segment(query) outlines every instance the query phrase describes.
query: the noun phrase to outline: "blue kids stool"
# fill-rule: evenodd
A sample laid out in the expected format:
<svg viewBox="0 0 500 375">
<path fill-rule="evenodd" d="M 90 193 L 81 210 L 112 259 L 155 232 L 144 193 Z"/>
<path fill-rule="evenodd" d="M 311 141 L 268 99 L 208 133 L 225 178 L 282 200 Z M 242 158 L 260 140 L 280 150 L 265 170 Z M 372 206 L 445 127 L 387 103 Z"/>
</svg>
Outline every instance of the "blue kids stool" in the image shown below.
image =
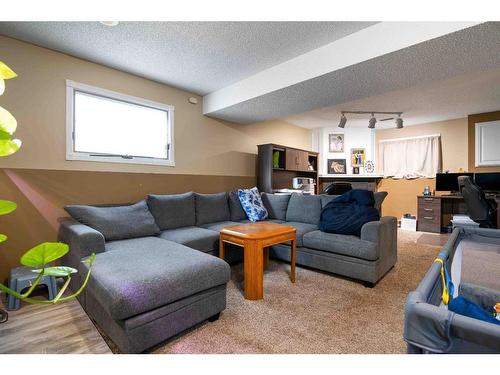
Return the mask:
<svg viewBox="0 0 500 375">
<path fill-rule="evenodd" d="M 31 268 L 25 267 L 18 267 L 11 270 L 9 281 L 9 287 L 20 294 L 23 290 L 32 286 L 39 274 L 32 272 Z M 47 285 L 48 293 L 49 300 L 54 299 L 58 292 L 55 276 L 43 276 L 38 285 Z M 20 300 L 12 295 L 8 295 L 8 310 L 18 310 L 20 307 Z"/>
</svg>

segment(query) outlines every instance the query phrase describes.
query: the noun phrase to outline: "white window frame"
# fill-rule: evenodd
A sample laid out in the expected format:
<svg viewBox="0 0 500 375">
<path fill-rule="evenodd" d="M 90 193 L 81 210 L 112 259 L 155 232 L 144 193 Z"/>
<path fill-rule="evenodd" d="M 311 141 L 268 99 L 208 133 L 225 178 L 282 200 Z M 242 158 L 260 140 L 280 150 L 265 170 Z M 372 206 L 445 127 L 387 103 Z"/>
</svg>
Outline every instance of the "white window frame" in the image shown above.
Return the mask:
<svg viewBox="0 0 500 375">
<path fill-rule="evenodd" d="M 174 106 L 164 104 L 112 91 L 69 80 L 66 80 L 66 160 L 72 161 L 73 160 L 84 161 L 133 164 L 159 165 L 175 167 L 174 150 Z M 74 144 L 74 104 L 75 92 L 81 92 L 109 99 L 152 108 L 162 110 L 167 112 L 168 158 L 139 157 L 131 156 L 112 156 L 104 154 L 75 151 Z"/>
</svg>

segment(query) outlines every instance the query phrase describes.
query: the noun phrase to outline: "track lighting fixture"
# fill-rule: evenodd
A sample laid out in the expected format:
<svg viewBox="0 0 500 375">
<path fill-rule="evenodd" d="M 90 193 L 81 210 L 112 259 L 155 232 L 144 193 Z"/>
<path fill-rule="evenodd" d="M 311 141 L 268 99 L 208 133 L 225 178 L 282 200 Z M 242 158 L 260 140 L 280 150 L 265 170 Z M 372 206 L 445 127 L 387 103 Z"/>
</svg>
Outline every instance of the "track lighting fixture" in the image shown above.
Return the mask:
<svg viewBox="0 0 500 375">
<path fill-rule="evenodd" d="M 340 121 L 338 127 L 340 128 L 344 128 L 347 121 L 347 119 L 343 112 L 341 115 Z"/>
<path fill-rule="evenodd" d="M 404 112 L 397 112 L 369 111 L 342 111 L 341 116 L 338 127 L 344 128 L 347 122 L 347 118 L 346 118 L 345 114 L 371 114 L 369 121 L 368 129 L 374 129 L 377 121 L 375 114 L 382 114 L 397 115 L 397 118 L 394 117 L 384 118 L 379 121 L 395 120 L 396 128 L 400 129 L 403 128 L 403 120 L 401 116 Z"/>
<path fill-rule="evenodd" d="M 396 128 L 399 129 L 403 128 L 403 120 L 400 116 L 399 114 L 395 121 L 396 123 Z"/>
<path fill-rule="evenodd" d="M 374 129 L 375 127 L 376 121 L 377 123 L 376 117 L 375 119 L 373 112 L 371 115 L 371 119 L 370 117 L 369 122 L 368 128 L 370 129 Z"/>
</svg>

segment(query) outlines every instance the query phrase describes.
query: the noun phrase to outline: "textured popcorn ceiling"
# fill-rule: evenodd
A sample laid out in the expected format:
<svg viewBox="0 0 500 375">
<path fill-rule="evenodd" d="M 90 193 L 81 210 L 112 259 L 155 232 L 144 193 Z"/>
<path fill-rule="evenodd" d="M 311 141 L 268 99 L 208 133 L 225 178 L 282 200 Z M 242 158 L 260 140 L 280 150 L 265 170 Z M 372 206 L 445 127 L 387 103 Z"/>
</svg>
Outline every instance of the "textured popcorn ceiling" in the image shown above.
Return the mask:
<svg viewBox="0 0 500 375">
<path fill-rule="evenodd" d="M 246 77 L 372 25 L 377 22 L 121 22 L 115 27 L 104 26 L 98 22 L 0 22 L 0 33 L 15 38 L 128 72 L 203 95 L 231 84 Z"/>
<path fill-rule="evenodd" d="M 363 110 L 396 111 L 413 112 L 417 118 L 413 119 L 405 113 L 406 124 L 417 123 L 425 117 L 425 121 L 436 121 L 466 116 L 468 114 L 498 109 L 500 105 L 500 94 L 498 88 L 498 71 L 494 70 L 500 68 L 500 22 L 482 24 L 434 39 L 308 80 L 260 96 L 223 109 L 210 114 L 211 116 L 235 122 L 248 123 L 276 118 L 283 118 L 297 125 L 309 128 L 321 126 L 329 126 L 338 122 L 338 111 L 343 110 Z M 326 116 L 332 117 L 329 125 L 320 120 Z M 426 95 L 421 90 L 428 88 Z"/>
</svg>

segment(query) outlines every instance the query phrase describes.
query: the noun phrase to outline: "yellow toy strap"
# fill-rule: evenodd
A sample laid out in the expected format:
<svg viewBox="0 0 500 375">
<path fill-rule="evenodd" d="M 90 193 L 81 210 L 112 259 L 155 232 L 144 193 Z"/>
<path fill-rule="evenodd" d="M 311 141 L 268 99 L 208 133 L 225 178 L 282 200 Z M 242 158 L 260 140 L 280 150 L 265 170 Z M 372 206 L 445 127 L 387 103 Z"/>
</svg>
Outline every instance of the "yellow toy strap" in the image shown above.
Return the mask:
<svg viewBox="0 0 500 375">
<path fill-rule="evenodd" d="M 446 305 L 448 305 L 449 301 L 449 292 L 446 283 L 445 275 L 444 270 L 444 262 L 442 259 L 438 258 L 436 258 L 434 262 L 436 262 L 441 263 L 441 267 L 440 270 L 442 283 L 443 287 L 442 296 L 442 302 Z"/>
</svg>

